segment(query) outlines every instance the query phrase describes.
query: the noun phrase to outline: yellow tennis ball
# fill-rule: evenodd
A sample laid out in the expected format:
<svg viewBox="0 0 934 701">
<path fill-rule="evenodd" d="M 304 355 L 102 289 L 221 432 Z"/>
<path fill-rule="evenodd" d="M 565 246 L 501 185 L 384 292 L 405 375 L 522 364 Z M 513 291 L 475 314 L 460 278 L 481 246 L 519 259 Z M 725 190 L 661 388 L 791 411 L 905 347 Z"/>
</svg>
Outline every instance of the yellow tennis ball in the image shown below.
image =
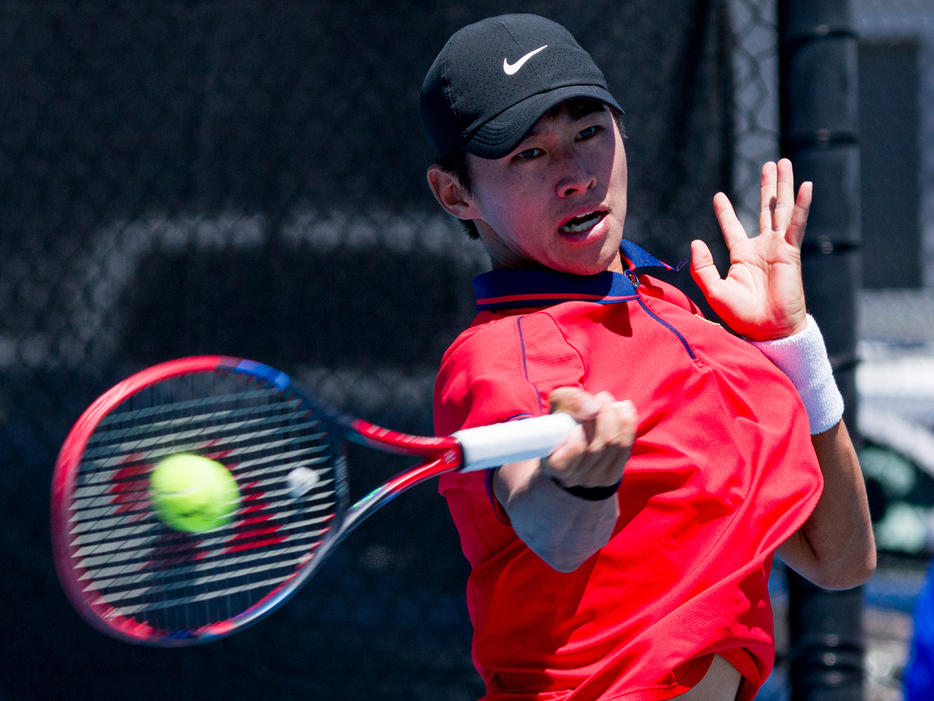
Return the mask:
<svg viewBox="0 0 934 701">
<path fill-rule="evenodd" d="M 201 456 L 183 453 L 171 456 L 159 462 L 155 467 L 150 478 L 150 495 L 156 512 L 162 521 L 176 530 L 198 533 L 222 527 L 231 521 L 239 507 L 240 494 L 235 478 L 222 464 Z"/>
</svg>

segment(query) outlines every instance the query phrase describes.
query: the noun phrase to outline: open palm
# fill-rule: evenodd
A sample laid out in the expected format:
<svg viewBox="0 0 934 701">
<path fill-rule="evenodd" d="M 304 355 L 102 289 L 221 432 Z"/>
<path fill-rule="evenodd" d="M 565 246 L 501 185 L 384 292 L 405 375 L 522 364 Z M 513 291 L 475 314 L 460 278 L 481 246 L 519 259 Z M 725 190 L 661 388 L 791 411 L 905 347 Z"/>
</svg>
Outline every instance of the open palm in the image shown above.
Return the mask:
<svg viewBox="0 0 934 701">
<path fill-rule="evenodd" d="M 800 250 L 812 196 L 812 183 L 803 182 L 795 198 L 792 163 L 784 158 L 778 163 L 770 162 L 763 165 L 760 190 L 761 204 L 758 236 L 750 238 L 739 221 L 727 196 L 720 192 L 713 198 L 714 209 L 730 254 L 730 267 L 725 278 L 721 278 L 709 249 L 701 240 L 692 242 L 691 272 L 712 308 L 733 331 L 751 340 L 760 341 L 780 338 L 799 332 L 806 327 L 806 311 L 802 279 Z"/>
</svg>

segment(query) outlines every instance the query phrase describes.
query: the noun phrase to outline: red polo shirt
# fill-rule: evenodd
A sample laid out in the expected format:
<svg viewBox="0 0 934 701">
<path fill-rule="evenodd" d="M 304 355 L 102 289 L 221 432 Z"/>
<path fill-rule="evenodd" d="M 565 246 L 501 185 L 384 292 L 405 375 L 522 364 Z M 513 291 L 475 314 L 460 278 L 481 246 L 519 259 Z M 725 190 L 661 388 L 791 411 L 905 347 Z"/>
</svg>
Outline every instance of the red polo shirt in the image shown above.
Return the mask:
<svg viewBox="0 0 934 701">
<path fill-rule="evenodd" d="M 472 570 L 466 596 L 474 628 L 473 659 L 487 686 L 487 701 L 616 699 L 661 700 L 685 692 L 703 678 L 715 653 L 724 657 L 744 675 L 739 699 L 751 700 L 772 669 L 774 654 L 773 624 L 767 584 L 774 549 L 802 525 L 817 503 L 823 484 L 803 408 L 792 384 L 758 350 L 703 318 L 679 290 L 647 277 L 612 273 L 581 277 L 547 271 L 499 270 L 477 277 L 478 317 L 445 354 L 434 392 L 437 434 L 548 412 L 548 394 L 559 386 L 576 386 L 633 400 L 639 415 L 638 435 L 618 493 L 621 515 L 611 541 L 573 573 L 559 573 L 548 566 L 517 537 L 490 491 L 486 473 L 444 475 L 438 487 L 447 500 Z"/>
</svg>

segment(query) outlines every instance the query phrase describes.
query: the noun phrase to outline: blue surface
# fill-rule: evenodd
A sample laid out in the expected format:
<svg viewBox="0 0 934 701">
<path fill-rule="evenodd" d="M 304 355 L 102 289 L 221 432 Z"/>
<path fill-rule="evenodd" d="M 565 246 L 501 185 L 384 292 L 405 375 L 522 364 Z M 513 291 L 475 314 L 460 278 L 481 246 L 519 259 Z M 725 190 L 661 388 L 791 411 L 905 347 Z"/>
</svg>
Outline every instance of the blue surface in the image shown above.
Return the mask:
<svg viewBox="0 0 934 701">
<path fill-rule="evenodd" d="M 881 565 L 871 580 L 863 586 L 864 607 L 912 615 L 919 601 L 920 593 L 925 584 L 926 574 L 923 563 L 909 563 L 908 566 L 893 567 L 885 564 Z M 756 701 L 789 701 L 791 697 L 786 667 L 777 665 L 756 696 Z M 787 600 L 788 593 L 784 567 L 779 564 L 773 571 L 768 585 L 773 601 Z M 906 696 L 905 701 L 927 700 L 934 697 L 924 690 L 921 696 Z M 934 621 L 934 603 L 932 603 L 931 616 Z M 932 648 L 934 648 L 934 635 L 932 635 Z M 928 625 L 929 630 L 934 631 L 934 627 Z M 932 658 L 932 668 L 934 668 L 934 658 Z"/>
<path fill-rule="evenodd" d="M 882 570 L 877 572 L 864 587 L 865 606 L 897 611 L 910 614 L 914 611 L 915 604 L 924 582 L 924 572 L 905 572 L 890 570 Z"/>
</svg>

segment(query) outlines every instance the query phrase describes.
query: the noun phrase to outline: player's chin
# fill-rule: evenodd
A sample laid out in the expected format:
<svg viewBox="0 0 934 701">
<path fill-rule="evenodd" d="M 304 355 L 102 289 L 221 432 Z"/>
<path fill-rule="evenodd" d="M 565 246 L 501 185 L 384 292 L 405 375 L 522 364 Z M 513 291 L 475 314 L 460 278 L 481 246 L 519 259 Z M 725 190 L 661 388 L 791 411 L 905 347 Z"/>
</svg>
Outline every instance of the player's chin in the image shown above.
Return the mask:
<svg viewBox="0 0 934 701">
<path fill-rule="evenodd" d="M 573 248 L 560 257 L 560 264 L 551 266 L 563 272 L 578 275 L 594 275 L 609 271 L 619 271 L 621 267 L 619 252 L 619 244 L 612 245 L 604 243 L 604 245 L 595 245 L 588 248 L 578 247 Z"/>
<path fill-rule="evenodd" d="M 562 254 L 560 258 L 564 264 L 559 269 L 577 275 L 592 275 L 611 270 L 615 270 L 620 267 L 619 251 L 621 239 L 621 232 L 617 233 L 605 226 L 606 220 L 586 233 L 569 235 L 558 230 L 557 235 L 561 244 Z"/>
</svg>

